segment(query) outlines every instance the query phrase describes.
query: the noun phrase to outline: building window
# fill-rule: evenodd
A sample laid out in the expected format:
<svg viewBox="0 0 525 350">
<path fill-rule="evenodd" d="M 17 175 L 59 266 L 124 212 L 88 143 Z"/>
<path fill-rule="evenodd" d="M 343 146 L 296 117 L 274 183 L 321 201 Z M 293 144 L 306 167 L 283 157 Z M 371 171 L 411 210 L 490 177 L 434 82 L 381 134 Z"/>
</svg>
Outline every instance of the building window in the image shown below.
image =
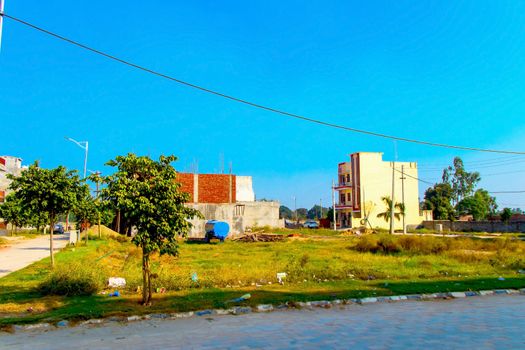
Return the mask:
<svg viewBox="0 0 525 350">
<path fill-rule="evenodd" d="M 346 174 L 346 182 L 349 183 L 350 183 L 350 174 Z"/>
<path fill-rule="evenodd" d="M 345 176 L 343 175 L 341 175 L 339 180 L 340 184 L 344 184 L 345 182 Z"/>
<path fill-rule="evenodd" d="M 347 193 L 347 200 L 350 204 L 351 202 L 351 193 L 349 193 L 351 192 Z"/>
<path fill-rule="evenodd" d="M 340 196 L 340 204 L 345 204 L 345 198 L 346 198 L 344 193 L 341 193 Z"/>
</svg>

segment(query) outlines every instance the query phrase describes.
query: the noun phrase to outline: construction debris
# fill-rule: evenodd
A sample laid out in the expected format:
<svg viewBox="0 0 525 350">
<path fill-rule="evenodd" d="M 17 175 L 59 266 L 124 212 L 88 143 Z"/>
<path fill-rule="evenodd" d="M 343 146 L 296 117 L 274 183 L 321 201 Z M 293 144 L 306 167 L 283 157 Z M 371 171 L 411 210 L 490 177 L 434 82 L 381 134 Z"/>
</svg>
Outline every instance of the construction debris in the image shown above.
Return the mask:
<svg viewBox="0 0 525 350">
<path fill-rule="evenodd" d="M 272 242 L 281 241 L 287 238 L 283 235 L 276 234 L 260 233 L 250 233 L 238 237 L 232 238 L 232 241 L 249 242 Z"/>
</svg>

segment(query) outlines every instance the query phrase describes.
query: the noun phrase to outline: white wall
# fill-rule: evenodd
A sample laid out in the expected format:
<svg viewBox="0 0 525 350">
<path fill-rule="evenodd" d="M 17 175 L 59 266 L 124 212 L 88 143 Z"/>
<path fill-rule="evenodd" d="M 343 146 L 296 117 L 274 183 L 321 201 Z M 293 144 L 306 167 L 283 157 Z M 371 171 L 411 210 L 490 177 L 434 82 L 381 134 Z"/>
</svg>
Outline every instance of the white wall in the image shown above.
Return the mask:
<svg viewBox="0 0 525 350">
<path fill-rule="evenodd" d="M 230 235 L 236 235 L 244 233 L 247 227 L 261 226 L 282 227 L 284 222 L 279 219 L 279 202 L 251 202 L 240 202 L 233 204 L 215 204 L 195 203 L 187 205 L 200 211 L 203 215 L 205 219 L 197 219 L 191 220 L 193 227 L 189 235 L 191 237 L 204 237 L 205 233 L 204 227 L 207 220 L 218 220 L 227 222 L 230 226 Z"/>
<path fill-rule="evenodd" d="M 255 202 L 255 195 L 253 189 L 252 180 L 252 176 L 236 176 L 236 202 Z"/>
</svg>

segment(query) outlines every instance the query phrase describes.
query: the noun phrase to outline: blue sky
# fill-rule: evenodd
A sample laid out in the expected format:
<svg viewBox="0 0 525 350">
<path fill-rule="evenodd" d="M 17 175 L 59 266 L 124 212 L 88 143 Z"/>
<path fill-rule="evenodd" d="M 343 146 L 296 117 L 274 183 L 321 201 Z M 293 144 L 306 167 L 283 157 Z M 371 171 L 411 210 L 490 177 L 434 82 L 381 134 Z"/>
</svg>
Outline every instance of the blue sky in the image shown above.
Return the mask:
<svg viewBox="0 0 525 350">
<path fill-rule="evenodd" d="M 395 1 L 307 1 L 214 2 L 210 1 L 50 1 L 6 0 L 5 12 L 115 55 L 182 79 L 259 103 L 335 123 L 368 130 L 429 141 L 470 146 L 524 151 L 525 77 L 525 3 L 517 1 Z M 27 164 L 38 159 L 44 167 L 62 165 L 79 170 L 83 167 L 83 151 L 63 138 L 67 136 L 90 142 L 89 169 L 107 171 L 103 164 L 112 157 L 129 152 L 148 155 L 175 154 L 180 158 L 175 167 L 184 172 L 197 159 L 200 173 L 219 171 L 221 154 L 227 164 L 232 161 L 234 174 L 253 175 L 257 197 L 277 199 L 287 205 L 293 205 L 292 196 L 297 196 L 298 206 L 310 207 L 318 201 L 329 202 L 331 180 L 336 177 L 337 163 L 348 159 L 348 154 L 358 151 L 382 151 L 386 160 L 394 159 L 394 142 L 328 128 L 261 111 L 191 89 L 101 58 L 6 19 L 0 55 L 0 116 L 3 132 L 0 153 L 21 156 Z M 489 190 L 524 190 L 525 158 L 457 151 L 397 142 L 398 160 L 419 162 L 422 179 L 437 182 L 441 170 L 458 154 L 467 162 L 467 170 L 479 170 L 483 179 L 481 185 Z M 524 194 L 497 195 L 500 206 L 525 207 Z M 421 197 L 427 185 L 420 185 Z"/>
</svg>

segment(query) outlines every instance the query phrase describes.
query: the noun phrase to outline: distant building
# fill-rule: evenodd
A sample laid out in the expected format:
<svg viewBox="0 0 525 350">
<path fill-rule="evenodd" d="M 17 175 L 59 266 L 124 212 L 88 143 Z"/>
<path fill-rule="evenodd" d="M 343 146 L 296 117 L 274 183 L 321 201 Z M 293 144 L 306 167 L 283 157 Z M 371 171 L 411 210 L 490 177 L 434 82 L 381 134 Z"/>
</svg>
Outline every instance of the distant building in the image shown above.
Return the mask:
<svg viewBox="0 0 525 350">
<path fill-rule="evenodd" d="M 338 228 L 368 227 L 389 229 L 390 225 L 385 219 L 376 215 L 388 211 L 382 197 L 392 197 L 392 174 L 394 170 L 394 203 L 404 203 L 405 209 L 405 225 L 419 225 L 424 220 L 432 220 L 430 211 L 420 211 L 419 206 L 418 179 L 418 170 L 416 162 L 390 162 L 382 160 L 382 153 L 376 152 L 360 152 L 351 154 L 349 162 L 338 163 L 338 184 L 334 187 L 338 193 L 338 202 L 336 206 L 336 219 Z M 394 228 L 402 231 L 402 217 L 398 220 L 394 218 Z"/>
<path fill-rule="evenodd" d="M 186 204 L 198 210 L 205 216 L 204 220 L 200 219 L 192 220 L 193 227 L 190 233 L 191 238 L 204 236 L 204 226 L 207 220 L 217 220 L 224 221 L 229 223 L 232 234 L 241 234 L 249 227 L 259 226 L 282 227 L 282 222 L 279 218 L 279 201 L 269 201 L 259 202 L 255 201 L 255 195 L 253 189 L 251 176 L 239 176 L 231 174 L 207 174 L 177 173 L 177 179 L 181 184 L 181 190 L 190 195 L 190 201 Z"/>
<path fill-rule="evenodd" d="M 19 176 L 24 169 L 26 168 L 22 166 L 22 159 L 17 157 L 11 156 L 0 156 L 0 203 L 3 203 L 7 194 L 10 192 L 9 187 L 12 181 L 7 178 L 7 175 L 10 174 L 14 176 Z"/>
</svg>

